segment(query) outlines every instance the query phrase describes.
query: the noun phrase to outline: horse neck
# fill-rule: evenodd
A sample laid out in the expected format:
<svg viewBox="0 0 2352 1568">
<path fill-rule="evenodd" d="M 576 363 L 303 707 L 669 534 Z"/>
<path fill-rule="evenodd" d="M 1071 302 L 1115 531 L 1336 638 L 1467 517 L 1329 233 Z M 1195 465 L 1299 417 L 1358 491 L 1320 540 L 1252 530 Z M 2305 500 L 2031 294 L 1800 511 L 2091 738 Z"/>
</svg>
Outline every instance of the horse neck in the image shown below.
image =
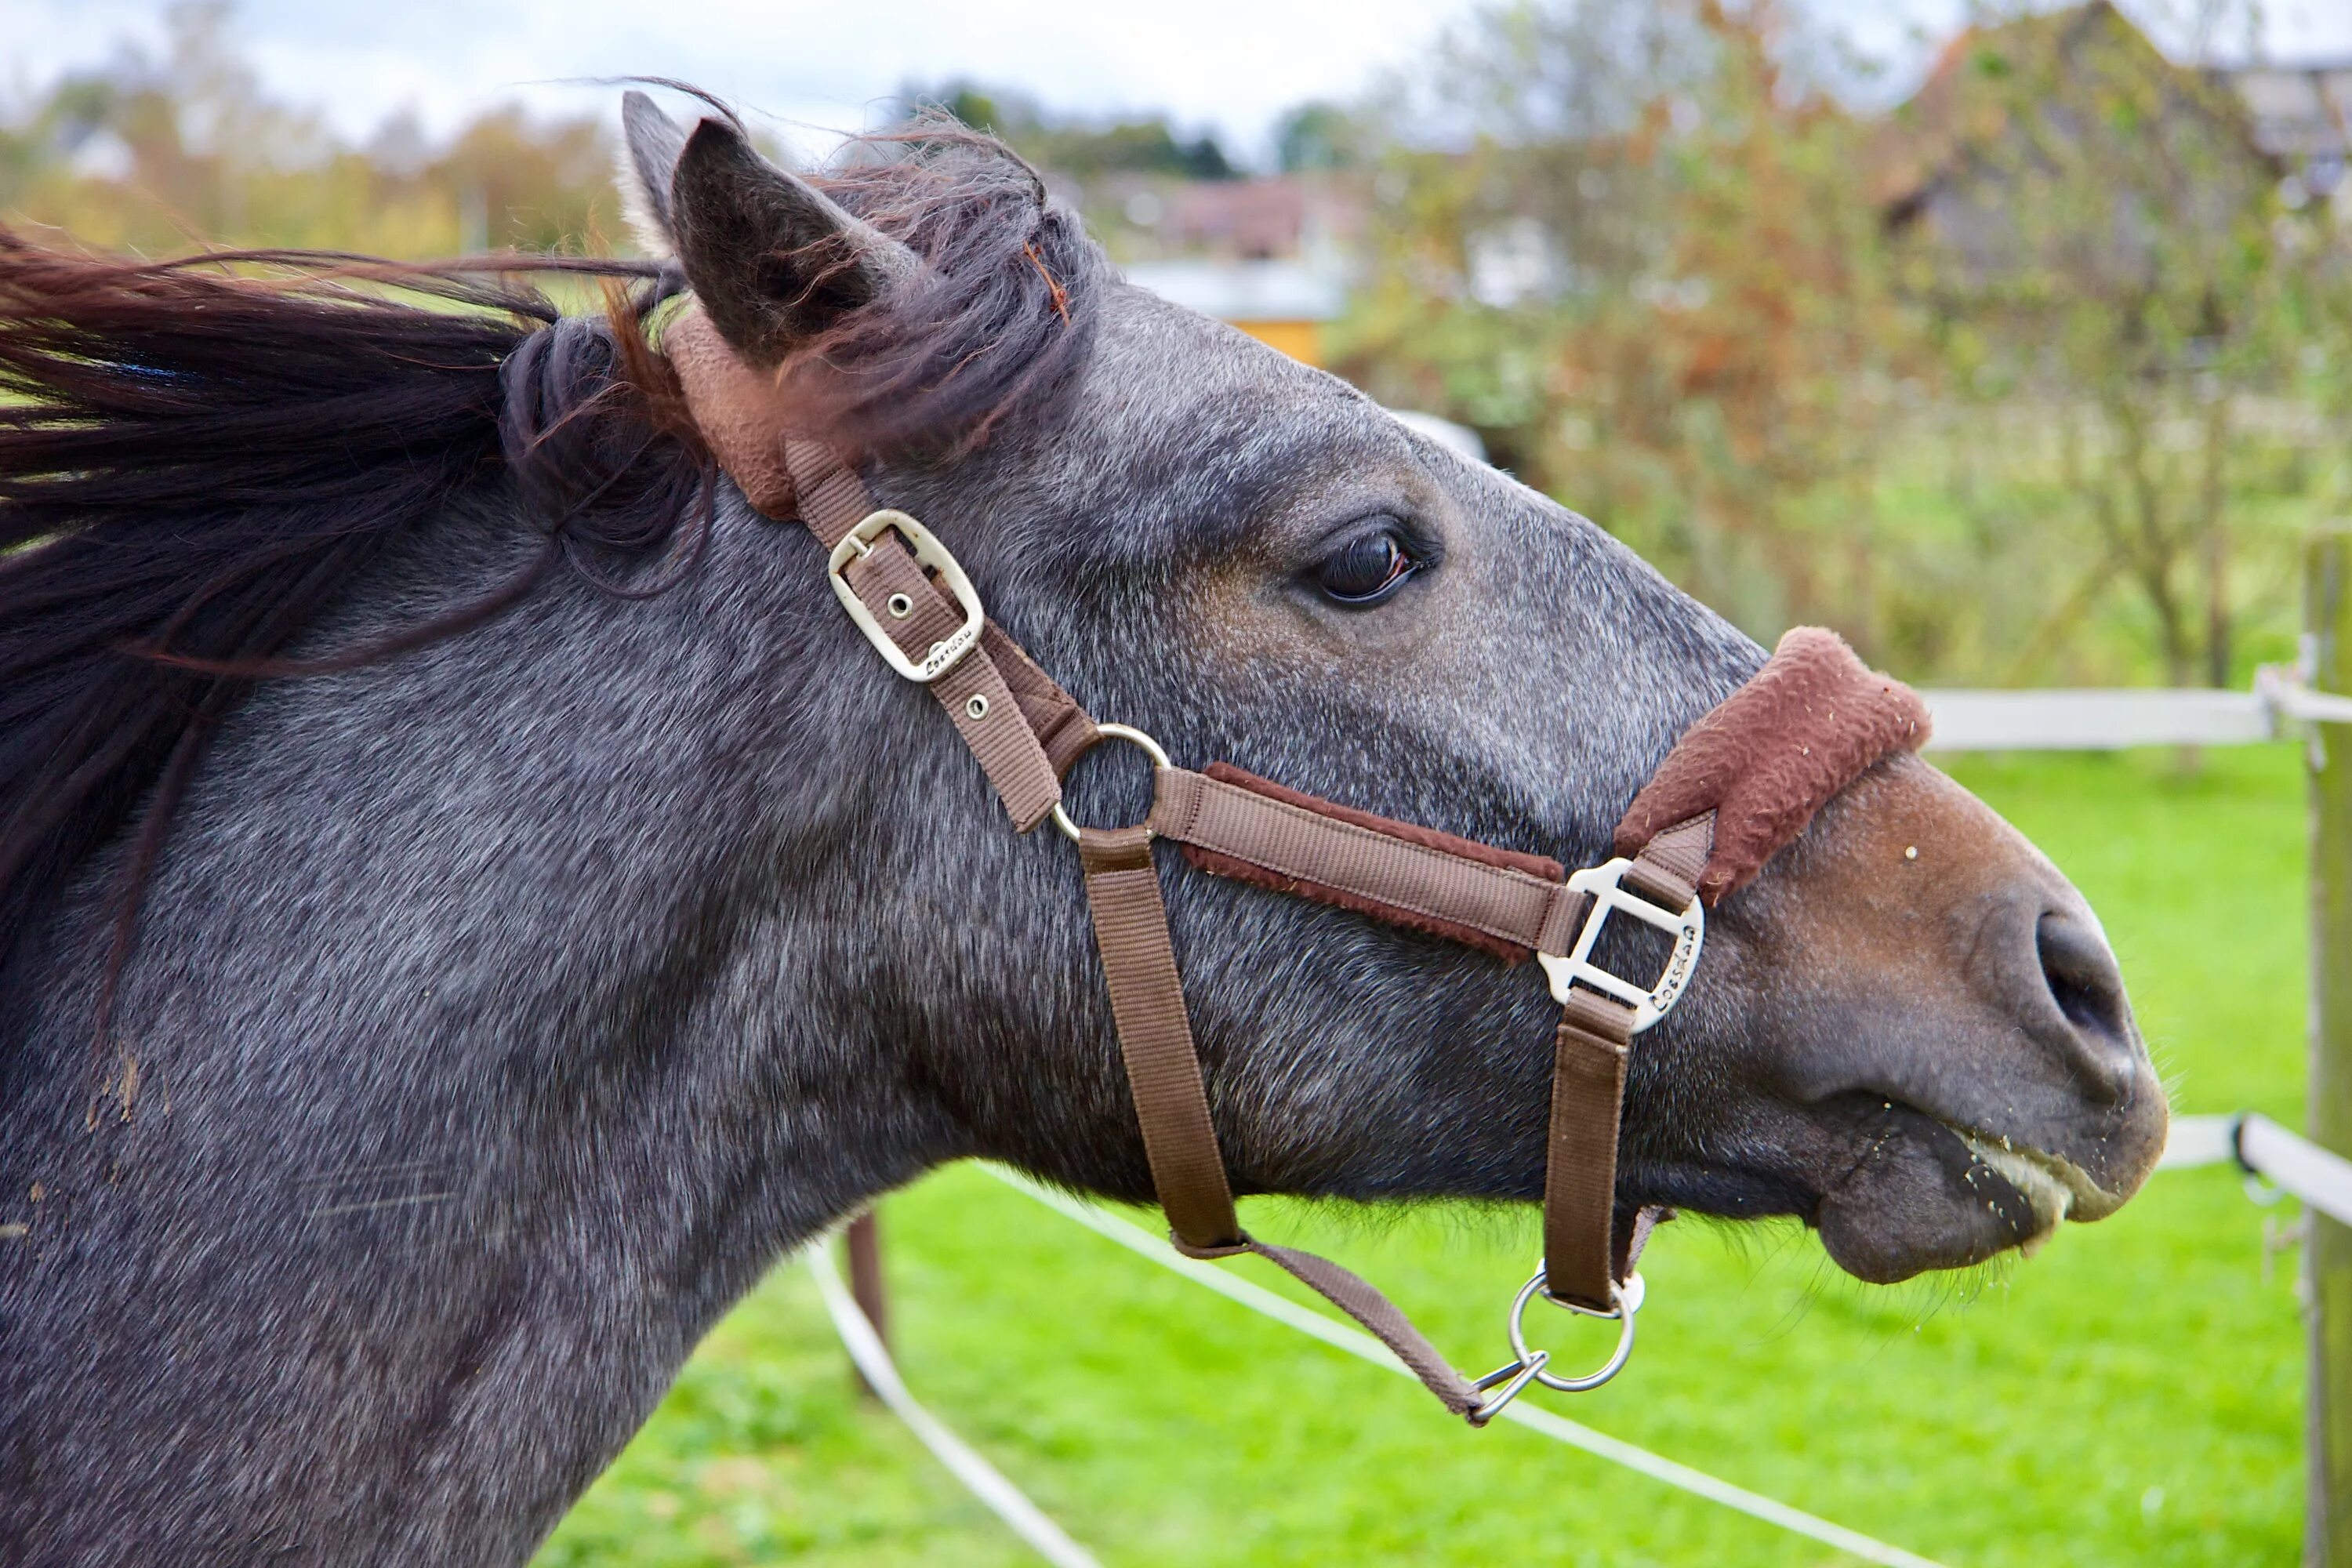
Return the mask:
<svg viewBox="0 0 2352 1568">
<path fill-rule="evenodd" d="M 498 1530 L 547 1525 L 642 1419 L 702 1331 L 782 1249 L 950 1150 L 935 1112 L 902 1095 L 826 997 L 820 915 L 789 884 L 822 873 L 819 789 L 797 803 L 803 836 L 776 838 L 777 795 L 825 781 L 824 721 L 780 722 L 772 695 L 802 628 L 760 593 L 770 532 L 734 517 L 696 582 L 661 599 L 626 604 L 565 581 L 471 635 L 347 675 L 268 684 L 223 728 L 154 871 L 104 1052 L 94 1052 L 90 1010 L 111 913 L 104 863 L 58 921 L 31 1029 L 10 1047 L 0 1191 L 45 1190 L 32 1268 L 0 1279 L 0 1319 L 89 1354 L 0 1353 L 45 1386 L 1 1399 L 0 1426 L 72 1461 L 90 1530 L 197 1528 L 171 1509 L 317 1520 L 319 1494 L 363 1499 L 353 1542 L 392 1529 L 438 1531 L 418 1560 L 499 1560 Z M 413 616 L 436 574 L 478 593 L 512 526 L 456 518 L 362 589 L 328 640 L 369 637 Z M 171 1454 L 236 1472 L 122 1509 L 151 1468 L 109 1449 Z"/>
</svg>

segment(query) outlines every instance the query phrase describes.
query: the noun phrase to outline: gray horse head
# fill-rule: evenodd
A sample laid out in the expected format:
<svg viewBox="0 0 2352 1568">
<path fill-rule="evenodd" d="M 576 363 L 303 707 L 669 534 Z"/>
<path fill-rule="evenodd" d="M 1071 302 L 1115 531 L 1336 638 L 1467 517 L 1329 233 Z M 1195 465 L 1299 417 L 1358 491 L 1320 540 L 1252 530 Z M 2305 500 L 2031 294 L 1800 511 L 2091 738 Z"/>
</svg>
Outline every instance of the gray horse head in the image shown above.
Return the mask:
<svg viewBox="0 0 2352 1568">
<path fill-rule="evenodd" d="M 1011 423 L 962 461 L 880 465 L 880 494 L 949 531 L 999 615 L 1098 713 L 1138 723 L 1192 758 L 1217 757 L 1348 803 L 1590 864 L 1622 805 L 1693 719 L 1755 670 L 1761 651 L 1577 515 L 1412 433 L 1348 385 L 1097 272 L 1087 258 L 1092 336 L 1060 416 Z M 2162 1138 L 2163 1107 L 2095 918 L 2043 857 L 1927 765 L 1890 763 L 1848 795 L 1765 882 L 1725 909 L 1687 1009 L 1637 1052 L 1625 1197 L 1728 1215 L 1798 1212 L 1816 1219 L 1839 1262 L 1873 1280 L 1983 1258 L 2073 1215 L 2097 1218 L 2136 1186 Z M 1228 1151 L 1241 1182 L 1264 1191 L 1531 1196 L 1543 1068 L 1540 989 L 1335 913 L 1181 879 L 1171 885 Z M 740 353 L 786 365 L 867 301 L 923 292 L 929 263 L 707 118 L 689 138 L 636 95 L 627 117 L 641 208 Z M 1081 951 L 1068 994 L 1035 994 L 1015 953 L 982 1005 L 995 1016 L 1033 1015 L 1044 1080 L 1118 1098 Z M 1147 1196 L 1126 1117 L 1097 1121 L 1095 1093 L 1056 1128 L 1049 1174 Z M 973 851 L 1014 866 L 1059 853 L 967 820 L 943 868 Z M 981 923 L 1019 944 L 1038 930 L 1024 894 Z M 1029 1106 L 990 1152 L 1039 1165 Z M 911 694 L 884 690 L 923 732 Z"/>
<path fill-rule="evenodd" d="M 1148 1199 L 1150 1184 L 1068 844 L 1014 833 L 934 703 L 886 668 L 834 603 L 815 545 L 718 487 L 700 556 L 646 566 L 668 591 L 632 594 L 628 552 L 591 548 L 466 634 L 337 663 L 469 602 L 549 544 L 517 412 L 541 395 L 518 348 L 469 429 L 492 443 L 358 565 L 294 647 L 335 673 L 267 683 L 219 712 L 166 837 L 92 846 L 8 971 L 0 1192 L 52 1194 L 0 1272 L 0 1535 L 37 1561 L 158 1552 L 183 1561 L 246 1561 L 265 1539 L 301 1561 L 518 1562 L 643 1417 L 702 1331 L 784 1249 L 927 1167 L 982 1154 L 1114 1198 Z M 1149 730 L 1182 762 L 1218 760 L 1351 805 L 1580 865 L 1606 857 L 1614 819 L 1686 727 L 1759 667 L 1762 651 L 1583 518 L 1413 432 L 1345 384 L 1123 283 L 1027 169 L 992 142 L 936 126 L 817 178 L 774 167 L 722 116 L 683 129 L 633 94 L 625 115 L 638 219 L 727 338 L 957 554 L 1000 623 L 1096 715 Z M 1957 785 L 1907 755 L 1869 773 L 1710 922 L 1705 961 L 1673 1016 L 1636 1042 L 1622 1132 L 1620 1203 L 1811 1223 L 1843 1268 L 1872 1281 L 1980 1261 L 2123 1202 L 2160 1151 L 2165 1105 L 2095 918 L 2046 858 Z M 1363 1198 L 1538 1196 L 1555 1007 L 1533 973 L 1322 906 L 1171 868 L 1163 880 L 1219 1140 L 1237 1190 Z M 1072 814 L 1102 824 L 1141 816 L 1142 769 L 1105 755 L 1073 774 Z M 105 993 L 119 1071 L 91 1117 L 89 1017 Z M 576 340 L 628 360 L 607 329 L 567 322 L 527 340 L 540 369 Z M 145 873 L 137 946 L 109 966 L 124 870 Z M 649 396 L 632 447 L 696 460 Z"/>
</svg>

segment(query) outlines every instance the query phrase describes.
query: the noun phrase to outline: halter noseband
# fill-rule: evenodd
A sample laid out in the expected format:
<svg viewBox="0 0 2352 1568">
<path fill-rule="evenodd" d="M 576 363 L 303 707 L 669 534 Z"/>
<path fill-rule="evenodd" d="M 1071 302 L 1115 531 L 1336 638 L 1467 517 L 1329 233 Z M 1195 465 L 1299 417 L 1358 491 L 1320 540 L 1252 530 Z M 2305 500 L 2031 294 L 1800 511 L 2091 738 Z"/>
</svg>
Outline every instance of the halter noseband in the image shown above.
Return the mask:
<svg viewBox="0 0 2352 1568">
<path fill-rule="evenodd" d="M 1927 715 L 1908 688 L 1866 669 L 1833 633 L 1794 629 L 1756 676 L 1684 736 L 1617 826 L 1614 859 L 1569 874 L 1557 862 L 1371 815 L 1287 789 L 1223 763 L 1186 771 L 1139 730 L 1096 721 L 993 623 L 951 553 L 915 518 L 877 507 L 860 477 L 824 444 L 792 435 L 772 381 L 740 360 L 696 304 L 671 320 L 661 337 L 705 439 L 755 509 L 774 521 L 801 520 L 828 551 L 827 578 L 854 622 L 895 671 L 933 693 L 1024 833 L 1050 819 L 1075 841 L 1154 1185 L 1178 1249 L 1198 1258 L 1255 1253 L 1292 1274 L 1381 1339 L 1451 1410 L 1481 1426 L 1532 1381 L 1571 1393 L 1605 1384 L 1630 1356 L 1643 1286 L 1634 1267 L 1652 1227 L 1671 1211 L 1646 1207 L 1620 1227 L 1615 1195 L 1617 1142 L 1631 1039 L 1672 1009 L 1701 957 L 1706 909 L 1746 883 L 1832 796 L 1880 759 L 1924 742 Z M 1507 1323 L 1512 1360 L 1477 1380 L 1457 1372 L 1374 1287 L 1326 1259 L 1252 1238 L 1238 1223 L 1180 985 L 1150 842 L 1176 841 L 1193 866 L 1540 964 L 1562 1009 L 1555 1041 L 1540 1266 L 1515 1300 Z M 1108 829 L 1077 826 L 1062 809 L 1060 778 L 1106 737 L 1138 744 L 1154 762 L 1154 802 L 1144 823 Z M 1538 1293 L 1557 1306 L 1620 1322 L 1616 1349 L 1595 1373 L 1566 1378 L 1525 1341 L 1522 1315 Z M 1665 931 L 1673 945 L 1659 977 L 1645 986 L 1595 963 L 1593 946 L 1613 914 Z"/>
</svg>

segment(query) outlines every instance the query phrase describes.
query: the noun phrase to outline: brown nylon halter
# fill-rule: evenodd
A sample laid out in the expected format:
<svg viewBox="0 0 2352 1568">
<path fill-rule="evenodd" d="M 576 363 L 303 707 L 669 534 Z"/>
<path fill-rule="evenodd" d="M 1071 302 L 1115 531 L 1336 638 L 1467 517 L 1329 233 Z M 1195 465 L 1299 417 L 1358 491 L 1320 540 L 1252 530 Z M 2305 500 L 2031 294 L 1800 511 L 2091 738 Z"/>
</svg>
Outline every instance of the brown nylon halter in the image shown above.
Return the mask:
<svg viewBox="0 0 2352 1568">
<path fill-rule="evenodd" d="M 1570 1391 L 1599 1385 L 1624 1363 L 1640 1296 L 1634 1265 L 1660 1210 L 1647 1208 L 1620 1226 L 1615 1192 L 1617 1140 L 1633 1035 L 1673 1005 L 1699 954 L 1701 910 L 1743 883 L 1834 794 L 1880 757 L 1925 739 L 1924 709 L 1899 684 L 1869 673 L 1828 633 L 1793 633 L 1753 682 L 1693 729 L 1618 826 L 1619 860 L 1568 877 L 1558 863 L 1340 806 L 1215 763 L 1202 773 L 1176 767 L 1139 731 L 1097 722 L 992 622 L 952 558 L 917 520 L 879 508 L 858 476 L 824 444 L 791 435 L 772 380 L 740 360 L 697 305 L 688 307 L 661 333 L 698 423 L 721 465 L 764 516 L 805 523 L 829 552 L 827 572 L 845 607 L 892 667 L 933 692 L 1023 833 L 1052 818 L 1076 840 L 1113 1012 L 1155 1188 L 1179 1250 L 1200 1258 L 1253 1252 L 1289 1272 L 1381 1339 L 1451 1410 L 1480 1426 L 1531 1380 Z M 1539 957 L 1559 998 L 1546 1167 L 1543 1267 L 1514 1303 L 1511 1363 L 1476 1381 L 1461 1374 L 1371 1285 L 1325 1259 L 1254 1239 L 1237 1219 L 1175 965 L 1151 841 L 1173 840 L 1197 868 L 1331 903 L 1516 958 Z M 1134 741 L 1154 753 L 1155 800 L 1143 824 L 1112 829 L 1076 828 L 1060 810 L 1062 774 L 1106 735 Z M 1617 1352 L 1598 1373 L 1560 1379 L 1524 1343 L 1519 1317 L 1538 1289 L 1556 1304 L 1621 1322 Z M 1641 987 L 1591 963 L 1592 941 L 1613 911 L 1666 928 L 1677 944 L 1658 984 Z M 1759 763 L 1736 719 L 1742 709 L 1773 721 L 1772 754 Z"/>
</svg>

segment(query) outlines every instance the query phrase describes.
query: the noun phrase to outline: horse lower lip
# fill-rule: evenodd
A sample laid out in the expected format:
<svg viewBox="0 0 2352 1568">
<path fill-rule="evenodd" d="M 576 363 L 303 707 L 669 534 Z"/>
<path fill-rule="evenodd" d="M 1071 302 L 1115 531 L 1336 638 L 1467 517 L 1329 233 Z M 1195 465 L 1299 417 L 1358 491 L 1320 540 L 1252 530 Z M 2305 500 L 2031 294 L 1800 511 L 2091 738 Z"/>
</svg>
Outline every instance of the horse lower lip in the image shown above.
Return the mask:
<svg viewBox="0 0 2352 1568">
<path fill-rule="evenodd" d="M 2029 1251 L 2068 1217 L 2088 1221 L 2105 1217 L 2124 1201 L 2100 1187 L 2080 1166 L 2052 1153 L 1947 1122 L 1969 1147 L 1972 1155 L 2004 1179 L 2029 1200 L 2040 1223 L 2039 1232 L 2024 1245 Z"/>
</svg>

